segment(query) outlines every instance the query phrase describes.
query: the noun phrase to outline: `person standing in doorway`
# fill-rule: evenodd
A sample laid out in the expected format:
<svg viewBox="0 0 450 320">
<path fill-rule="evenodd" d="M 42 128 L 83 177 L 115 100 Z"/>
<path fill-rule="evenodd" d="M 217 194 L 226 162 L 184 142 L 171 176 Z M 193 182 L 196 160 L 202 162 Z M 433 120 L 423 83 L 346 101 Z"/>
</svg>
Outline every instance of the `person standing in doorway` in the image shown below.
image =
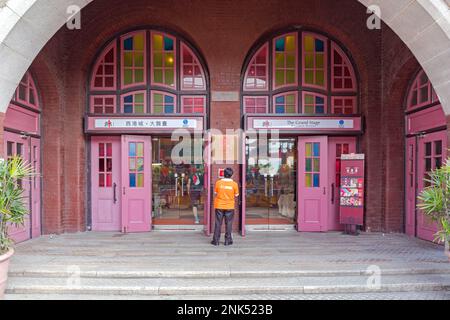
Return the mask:
<svg viewBox="0 0 450 320">
<path fill-rule="evenodd" d="M 224 170 L 224 178 L 216 182 L 215 187 L 215 198 L 214 202 L 215 214 L 215 225 L 214 236 L 211 245 L 219 246 L 223 219 L 225 222 L 226 230 L 225 237 L 225 245 L 228 246 L 233 244 L 232 237 L 232 226 L 235 208 L 235 198 L 239 196 L 239 188 L 237 183 L 231 179 L 233 175 L 233 171 L 230 167 Z"/>
</svg>

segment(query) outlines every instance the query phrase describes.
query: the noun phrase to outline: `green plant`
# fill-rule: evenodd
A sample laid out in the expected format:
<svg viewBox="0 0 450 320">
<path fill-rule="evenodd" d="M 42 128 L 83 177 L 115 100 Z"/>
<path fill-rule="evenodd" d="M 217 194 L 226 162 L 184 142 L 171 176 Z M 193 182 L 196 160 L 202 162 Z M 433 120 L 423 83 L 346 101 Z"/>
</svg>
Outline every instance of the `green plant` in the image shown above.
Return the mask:
<svg viewBox="0 0 450 320">
<path fill-rule="evenodd" d="M 10 249 L 13 242 L 8 233 L 8 228 L 11 224 L 17 226 L 23 226 L 25 217 L 29 214 L 28 209 L 25 204 L 24 189 L 20 186 L 28 181 L 31 177 L 35 175 L 34 171 L 31 165 L 26 163 L 19 157 L 14 157 L 6 161 L 2 159 L 0 161 L 0 255 L 6 252 Z"/>
<path fill-rule="evenodd" d="M 448 244 L 450 243 L 450 157 L 443 166 L 429 173 L 429 178 L 424 180 L 430 184 L 421 193 L 418 198 L 420 202 L 417 207 L 424 212 L 423 213 L 434 221 L 438 223 L 441 229 L 436 235 L 435 241 Z"/>
</svg>

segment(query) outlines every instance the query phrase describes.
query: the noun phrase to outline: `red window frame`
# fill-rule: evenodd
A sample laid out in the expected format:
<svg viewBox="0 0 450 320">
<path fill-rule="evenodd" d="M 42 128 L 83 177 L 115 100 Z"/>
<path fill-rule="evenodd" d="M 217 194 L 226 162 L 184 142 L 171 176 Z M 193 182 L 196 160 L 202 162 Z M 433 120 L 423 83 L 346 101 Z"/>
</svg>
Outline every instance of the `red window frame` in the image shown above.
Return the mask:
<svg viewBox="0 0 450 320">
<path fill-rule="evenodd" d="M 36 109 L 40 109 L 37 90 L 36 85 L 29 71 L 27 71 L 24 76 L 21 80 L 16 90 L 15 95 L 15 101 L 31 108 Z M 20 93 L 21 88 L 24 88 L 25 92 L 25 99 L 22 99 Z M 34 103 L 31 100 L 31 96 L 33 97 Z"/>
<path fill-rule="evenodd" d="M 185 43 L 181 43 L 181 69 L 180 67 L 181 75 L 181 82 L 182 90 L 206 90 L 206 85 L 205 76 L 201 65 L 193 52 Z M 191 75 L 193 86 L 185 86 L 185 77 L 189 77 L 184 72 L 185 67 L 191 67 L 193 70 L 193 74 Z M 195 73 L 196 68 L 199 69 L 202 81 L 202 87 L 195 87 L 195 79 L 198 78 Z M 185 62 L 185 51 L 192 57 L 192 62 Z"/>
<path fill-rule="evenodd" d="M 183 96 L 182 95 L 181 100 L 182 108 L 181 106 L 182 113 L 191 114 L 206 114 L 206 96 L 195 96 L 191 95 L 189 96 Z M 203 101 L 201 105 L 202 109 L 202 112 L 195 112 L 195 108 L 199 108 L 200 104 L 197 104 L 197 103 L 199 99 L 202 99 Z M 189 99 L 193 99 L 192 104 L 188 106 L 186 100 L 188 100 Z M 186 112 L 186 108 L 192 108 L 193 112 Z"/>
<path fill-rule="evenodd" d="M 90 87 L 92 91 L 99 90 L 97 91 L 106 90 L 117 90 L 117 46 L 116 41 L 114 41 L 106 47 L 99 58 L 97 60 L 93 69 L 91 77 Z M 113 86 L 105 86 L 107 76 L 105 73 L 105 67 L 113 67 Z M 113 62 L 106 62 L 106 57 L 111 51 L 112 49 L 113 55 Z M 100 77 L 103 85 L 101 86 L 96 86 L 95 83 L 97 77 Z M 102 70 L 100 75 L 98 75 L 99 70 Z"/>
<path fill-rule="evenodd" d="M 252 58 L 250 63 L 245 73 L 244 84 L 244 91 L 265 91 L 269 89 L 269 46 L 267 42 L 266 44 L 261 47 Z M 262 76 L 257 72 L 262 70 L 264 67 L 264 73 L 265 83 L 264 87 L 258 87 L 256 82 L 258 77 Z M 263 62 L 259 61 L 258 58 L 263 51 L 265 51 L 265 61 Z M 249 76 L 254 76 L 254 86 L 249 86 L 247 85 L 250 78 Z M 254 75 L 252 75 L 252 68 L 254 68 Z"/>
</svg>

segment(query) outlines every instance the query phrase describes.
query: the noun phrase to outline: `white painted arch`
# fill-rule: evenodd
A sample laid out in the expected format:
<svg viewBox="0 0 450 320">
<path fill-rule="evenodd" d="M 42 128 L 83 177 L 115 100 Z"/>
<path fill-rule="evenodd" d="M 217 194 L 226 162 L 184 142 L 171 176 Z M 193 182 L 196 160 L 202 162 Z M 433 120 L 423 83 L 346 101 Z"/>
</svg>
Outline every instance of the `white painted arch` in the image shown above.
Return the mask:
<svg viewBox="0 0 450 320">
<path fill-rule="evenodd" d="M 39 52 L 57 31 L 62 26 L 66 23 L 68 17 L 67 8 L 72 5 L 76 5 L 82 8 L 95 0 L 0 0 L 0 112 L 5 112 L 12 96 L 22 76 L 29 67 Z M 366 6 L 378 5 L 381 10 L 381 19 L 406 43 L 425 70 L 434 86 L 446 113 L 450 116 L 450 0 L 356 0 Z"/>
</svg>

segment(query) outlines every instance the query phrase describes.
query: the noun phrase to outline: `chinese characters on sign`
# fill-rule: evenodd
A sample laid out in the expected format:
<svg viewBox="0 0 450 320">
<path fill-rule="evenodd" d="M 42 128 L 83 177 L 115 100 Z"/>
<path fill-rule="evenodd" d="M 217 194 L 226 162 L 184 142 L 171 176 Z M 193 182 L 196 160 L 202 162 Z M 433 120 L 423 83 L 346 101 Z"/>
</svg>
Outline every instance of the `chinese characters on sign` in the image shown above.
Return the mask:
<svg viewBox="0 0 450 320">
<path fill-rule="evenodd" d="M 197 129 L 197 119 L 116 119 L 95 119 L 95 129 L 121 129 L 125 128 L 132 129 L 149 128 L 172 129 L 186 128 L 187 129 Z"/>
</svg>

